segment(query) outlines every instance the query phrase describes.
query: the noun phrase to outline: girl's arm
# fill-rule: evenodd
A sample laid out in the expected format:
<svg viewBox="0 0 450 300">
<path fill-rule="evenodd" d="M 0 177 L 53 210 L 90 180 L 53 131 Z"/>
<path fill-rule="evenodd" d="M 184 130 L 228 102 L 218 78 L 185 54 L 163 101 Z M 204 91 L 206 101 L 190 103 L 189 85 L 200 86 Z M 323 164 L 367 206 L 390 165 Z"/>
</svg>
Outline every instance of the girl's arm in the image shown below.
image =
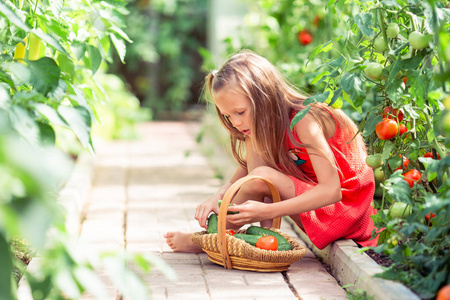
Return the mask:
<svg viewBox="0 0 450 300">
<path fill-rule="evenodd" d="M 243 168 L 240 164 L 239 166 L 230 180 L 230 182 L 220 187 L 218 191 L 214 195 L 204 202 L 197 206 L 195 214 L 195 219 L 199 222 L 200 226 L 206 229 L 207 227 L 207 219 L 210 212 L 213 211 L 218 215 L 218 200 L 221 200 L 228 189 L 234 182 L 248 174 L 247 170 Z"/>
<path fill-rule="evenodd" d="M 308 114 L 294 126 L 298 136 L 302 143 L 312 145 L 322 151 L 312 148 L 306 148 L 315 173 L 317 178 L 318 184 L 314 186 L 309 185 L 304 193 L 295 197 L 271 205 L 267 210 L 270 215 L 270 219 L 277 217 L 301 213 L 317 209 L 332 204 L 339 202 L 342 198 L 340 181 L 338 171 L 336 167 L 334 155 L 329 145 L 325 136 L 332 136 L 335 130 L 332 130 L 331 134 L 324 131 L 314 119 L 312 115 Z"/>
<path fill-rule="evenodd" d="M 228 211 L 238 211 L 241 213 L 228 216 L 227 220 L 238 225 L 242 225 L 283 216 L 295 215 L 320 208 L 340 201 L 342 196 L 339 176 L 334 161 L 334 155 L 328 143 L 324 133 L 312 116 L 307 114 L 300 122 L 295 125 L 295 129 L 302 143 L 314 146 L 320 150 L 312 148 L 306 148 L 317 178 L 318 183 L 315 185 L 305 183 L 305 192 L 300 195 L 296 196 L 294 190 L 290 192 L 292 196 L 278 203 L 265 204 L 258 201 L 247 201 L 240 205 L 231 206 Z M 288 186 L 292 184 L 291 178 L 284 174 L 279 174 L 282 176 L 274 176 L 273 181 L 276 186 Z M 333 136 L 334 130 L 330 135 L 328 132 L 327 136 Z"/>
</svg>

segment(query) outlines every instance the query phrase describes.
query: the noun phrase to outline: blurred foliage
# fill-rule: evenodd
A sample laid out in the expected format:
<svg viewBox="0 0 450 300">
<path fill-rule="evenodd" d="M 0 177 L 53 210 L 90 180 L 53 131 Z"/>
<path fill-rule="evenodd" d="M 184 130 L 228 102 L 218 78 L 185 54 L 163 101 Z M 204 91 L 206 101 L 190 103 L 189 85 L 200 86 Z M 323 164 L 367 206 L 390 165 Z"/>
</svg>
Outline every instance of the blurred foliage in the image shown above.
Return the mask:
<svg viewBox="0 0 450 300">
<path fill-rule="evenodd" d="M 104 103 L 96 103 L 94 107 L 101 119 L 93 125 L 93 135 L 101 137 L 105 139 L 123 139 L 121 140 L 140 138 L 136 127 L 137 123 L 147 121 L 151 119 L 151 113 L 150 109 L 141 107 L 139 101 L 136 96 L 127 90 L 122 80 L 117 75 L 109 74 L 99 71 L 96 76 L 97 80 L 104 90 L 104 94 L 105 98 Z"/>
<path fill-rule="evenodd" d="M 78 236 L 71 236 L 65 222 L 66 211 L 58 202 L 58 194 L 72 172 L 73 163 L 67 153 L 76 155 L 81 148 L 94 152 L 91 136 L 92 122 L 101 121 L 103 116 L 94 108 L 101 104 L 107 104 L 107 93 L 115 93 L 123 98 L 119 100 L 114 97 L 108 119 L 125 114 L 125 121 L 114 120 L 115 124 L 111 130 L 112 137 L 128 135 L 132 120 L 136 120 L 138 108 L 136 99 L 125 93 L 116 76 L 107 77 L 117 86 L 104 88 L 95 75 L 104 61 L 113 62 L 113 53 L 123 62 L 126 50 L 125 42 L 130 40 L 123 30 L 125 24 L 123 16 L 127 14 L 126 2 L 122 0 L 111 1 L 8 0 L 0 2 L 0 221 L 0 299 L 16 300 L 17 280 L 24 273 L 34 299 L 79 299 L 84 292 L 88 292 L 98 299 L 108 299 L 106 289 L 94 270 L 104 269 L 121 294 L 131 299 L 147 299 L 149 293 L 142 281 L 127 265 L 131 262 L 146 273 L 156 263 L 172 280 L 175 274 L 157 257 L 118 253 L 101 255 L 78 242 Z M 27 270 L 26 265 L 31 257 L 31 253 L 36 253 L 37 257 L 33 259 L 37 270 Z M 98 79 L 104 80 L 104 75 Z"/>
<path fill-rule="evenodd" d="M 177 112 L 186 110 L 197 103 L 204 75 L 200 70 L 202 59 L 197 50 L 206 45 L 206 24 L 207 0 L 174 0 L 170 1 L 158 0 L 151 1 L 145 0 L 128 1 L 129 14 L 124 17 L 128 25 L 126 32 L 134 42 L 127 47 L 126 65 L 116 64 L 110 69 L 124 78 L 128 83 L 141 102 L 143 106 L 151 108 L 155 117 L 159 117 L 161 112 Z"/>
</svg>

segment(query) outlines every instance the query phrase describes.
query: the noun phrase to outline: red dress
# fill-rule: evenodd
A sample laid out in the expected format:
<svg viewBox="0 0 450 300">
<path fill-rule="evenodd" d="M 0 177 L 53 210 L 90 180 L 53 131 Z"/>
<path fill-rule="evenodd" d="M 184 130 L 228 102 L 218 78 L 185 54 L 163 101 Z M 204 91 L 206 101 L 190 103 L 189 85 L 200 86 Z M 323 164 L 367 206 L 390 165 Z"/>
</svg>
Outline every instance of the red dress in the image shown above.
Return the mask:
<svg viewBox="0 0 450 300">
<path fill-rule="evenodd" d="M 317 248 L 322 249 L 332 242 L 339 239 L 352 239 L 361 246 L 377 246 L 378 237 L 371 239 L 372 230 L 377 230 L 370 216 L 378 212 L 371 205 L 375 188 L 373 170 L 365 164 L 366 152 L 362 149 L 350 151 L 347 147 L 341 147 L 352 138 L 345 136 L 336 121 L 336 131 L 333 137 L 328 140 L 342 174 L 339 175 L 342 195 L 341 201 L 318 209 L 300 214 L 301 220 L 306 233 Z M 299 149 L 303 152 L 307 151 L 293 145 L 286 134 L 286 147 L 291 153 L 295 151 L 296 155 L 300 160 L 296 162 L 307 177 L 311 178 L 315 183 L 307 183 L 295 177 L 291 176 L 298 196 L 316 185 L 317 179 L 308 155 L 304 153 L 299 154 L 295 149 Z M 293 135 L 296 140 L 300 142 L 294 128 Z"/>
</svg>

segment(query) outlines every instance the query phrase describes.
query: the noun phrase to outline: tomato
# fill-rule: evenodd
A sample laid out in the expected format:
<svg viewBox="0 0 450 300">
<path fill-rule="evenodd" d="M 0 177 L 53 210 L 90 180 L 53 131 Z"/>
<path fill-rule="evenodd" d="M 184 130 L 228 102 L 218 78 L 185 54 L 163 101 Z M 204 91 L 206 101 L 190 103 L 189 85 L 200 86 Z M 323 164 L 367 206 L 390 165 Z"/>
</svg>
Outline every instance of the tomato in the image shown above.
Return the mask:
<svg viewBox="0 0 450 300">
<path fill-rule="evenodd" d="M 388 38 L 396 38 L 400 31 L 400 29 L 397 23 L 389 23 L 387 27 L 386 32 Z"/>
<path fill-rule="evenodd" d="M 393 109 L 389 106 L 388 106 L 383 109 L 383 118 L 396 119 L 398 119 L 398 122 L 400 122 L 404 119 L 404 115 L 402 111 L 398 109 Z"/>
<path fill-rule="evenodd" d="M 273 250 L 273 251 L 277 250 L 278 246 L 278 242 L 276 238 L 274 236 L 270 235 L 268 236 L 264 236 L 258 239 L 256 243 L 256 247 L 262 249 L 269 250 Z"/>
<path fill-rule="evenodd" d="M 414 31 L 409 34 L 408 40 L 411 46 L 415 49 L 421 50 L 429 46 L 429 43 L 431 36 L 425 35 L 417 31 Z"/>
<path fill-rule="evenodd" d="M 385 178 L 384 172 L 383 172 L 382 168 L 378 168 L 374 169 L 374 176 L 376 181 L 379 182 L 383 182 Z"/>
<path fill-rule="evenodd" d="M 407 127 L 403 124 L 400 124 L 399 127 L 399 132 L 400 136 L 401 136 L 408 131 Z"/>
<path fill-rule="evenodd" d="M 409 215 L 412 211 L 411 206 L 405 203 L 401 202 L 397 202 L 393 203 L 390 209 L 390 213 L 391 217 L 396 218 L 404 218 Z"/>
<path fill-rule="evenodd" d="M 399 131 L 399 127 L 396 121 L 393 120 L 388 118 L 386 118 L 377 124 L 375 130 L 377 135 L 379 139 L 384 140 L 388 140 L 396 136 Z"/>
<path fill-rule="evenodd" d="M 438 291 L 437 295 L 435 300 L 449 300 L 450 298 L 450 284 L 447 284 Z"/>
<path fill-rule="evenodd" d="M 433 154 L 432 152 L 428 152 L 422 157 L 426 157 L 433 158 Z M 439 159 L 440 161 L 440 157 L 439 153 L 436 153 L 438 161 Z"/>
<path fill-rule="evenodd" d="M 403 79 L 402 79 L 404 84 L 405 84 L 406 87 L 407 81 L 407 77 L 403 77 Z"/>
<path fill-rule="evenodd" d="M 14 55 L 14 60 L 21 61 L 23 61 L 25 54 L 27 39 L 28 38 L 24 38 L 24 40 L 16 45 Z"/>
<path fill-rule="evenodd" d="M 380 79 L 382 75 L 383 67 L 382 65 L 376 62 L 370 62 L 364 70 L 365 73 L 368 77 L 373 79 L 376 80 Z"/>
<path fill-rule="evenodd" d="M 302 45 L 306 45 L 310 44 L 313 40 L 313 38 L 311 34 L 307 31 L 306 30 L 303 30 L 299 31 L 297 36 L 299 41 Z"/>
<path fill-rule="evenodd" d="M 29 39 L 28 59 L 28 60 L 33 61 L 38 60 L 39 58 L 40 49 L 41 45 L 41 40 L 35 34 L 31 33 L 30 32 Z"/>
<path fill-rule="evenodd" d="M 230 229 L 231 230 L 226 230 L 226 234 L 232 235 L 236 235 L 235 234 L 234 230 Z"/>
<path fill-rule="evenodd" d="M 403 174 L 405 182 L 406 181 L 407 181 L 411 189 L 413 187 L 415 182 L 418 182 L 421 178 L 421 174 L 418 170 L 414 169 L 411 170 Z"/>
<path fill-rule="evenodd" d="M 401 166 L 395 169 L 394 171 L 400 170 L 401 169 L 406 170 L 408 165 L 409 165 L 409 159 L 405 156 L 400 155 L 398 156 L 402 157 L 403 162 Z"/>
<path fill-rule="evenodd" d="M 426 218 L 427 223 L 429 223 L 431 219 L 435 217 L 435 214 L 430 212 L 431 213 L 427 213 L 425 216 L 425 220 Z"/>
<path fill-rule="evenodd" d="M 378 36 L 380 37 L 376 38 L 373 45 L 376 51 L 381 52 L 385 51 L 387 48 L 385 41 L 384 43 L 384 38 L 382 36 Z"/>
<path fill-rule="evenodd" d="M 370 167 L 374 169 L 380 167 L 382 164 L 382 155 L 380 154 L 374 154 L 366 157 L 366 164 Z"/>
</svg>

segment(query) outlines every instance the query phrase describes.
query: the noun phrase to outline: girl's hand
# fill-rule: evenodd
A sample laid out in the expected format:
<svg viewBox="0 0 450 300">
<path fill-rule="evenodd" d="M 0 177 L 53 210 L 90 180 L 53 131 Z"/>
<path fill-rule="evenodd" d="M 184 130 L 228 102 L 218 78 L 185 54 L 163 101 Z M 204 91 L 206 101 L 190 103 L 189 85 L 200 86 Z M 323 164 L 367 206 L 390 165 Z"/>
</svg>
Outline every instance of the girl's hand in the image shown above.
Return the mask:
<svg viewBox="0 0 450 300">
<path fill-rule="evenodd" d="M 238 226 L 242 226 L 248 224 L 265 220 L 272 219 L 268 212 L 270 211 L 269 206 L 270 204 L 260 202 L 260 201 L 249 200 L 239 205 L 232 204 L 228 209 L 228 211 L 233 212 L 240 212 L 237 214 L 227 214 L 227 221 L 233 224 Z"/>
<path fill-rule="evenodd" d="M 195 218 L 199 223 L 200 226 L 206 229 L 207 229 L 207 219 L 211 211 L 216 212 L 214 213 L 218 214 L 218 201 L 220 197 L 218 195 L 214 195 L 214 196 L 197 206 L 195 214 Z"/>
</svg>

